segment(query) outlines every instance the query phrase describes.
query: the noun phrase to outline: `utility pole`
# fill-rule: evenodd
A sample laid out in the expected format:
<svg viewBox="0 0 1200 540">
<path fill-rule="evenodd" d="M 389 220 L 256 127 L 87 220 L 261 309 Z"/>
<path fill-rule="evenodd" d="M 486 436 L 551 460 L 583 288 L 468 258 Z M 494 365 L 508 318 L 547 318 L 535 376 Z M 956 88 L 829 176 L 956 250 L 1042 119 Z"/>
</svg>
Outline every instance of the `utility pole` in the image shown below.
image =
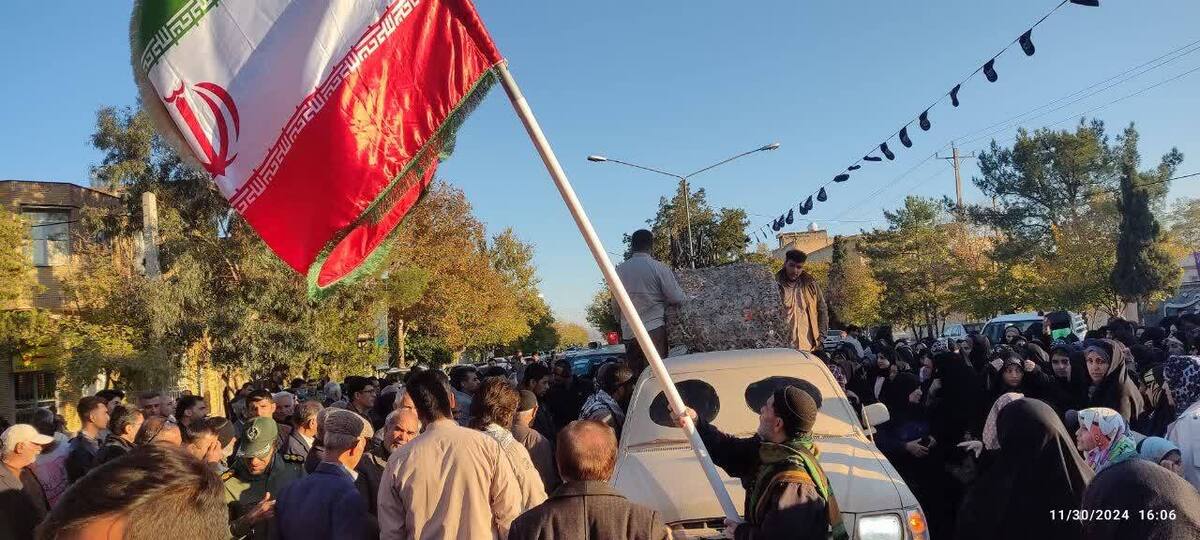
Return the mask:
<svg viewBox="0 0 1200 540">
<path fill-rule="evenodd" d="M 956 209 L 959 215 L 960 219 L 964 205 L 963 204 L 963 198 L 962 183 L 960 169 L 960 159 L 973 159 L 976 157 L 973 152 L 969 155 L 964 156 L 960 154 L 954 142 L 952 142 L 952 156 L 940 156 L 940 153 L 935 155 L 938 159 L 951 160 L 955 176 L 956 194 Z"/>
<path fill-rule="evenodd" d="M 156 197 L 153 192 L 147 191 L 142 193 L 143 232 L 144 254 L 144 274 L 150 278 L 157 278 L 161 273 L 159 264 L 158 251 L 158 219 Z"/>
</svg>

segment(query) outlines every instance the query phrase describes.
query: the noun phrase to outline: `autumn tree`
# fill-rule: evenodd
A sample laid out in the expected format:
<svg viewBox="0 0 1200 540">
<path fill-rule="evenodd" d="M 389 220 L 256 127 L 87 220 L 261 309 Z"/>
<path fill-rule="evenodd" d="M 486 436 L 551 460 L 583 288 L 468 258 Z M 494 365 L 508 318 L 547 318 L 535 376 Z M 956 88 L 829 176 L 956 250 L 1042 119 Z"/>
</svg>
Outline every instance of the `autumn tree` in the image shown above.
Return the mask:
<svg viewBox="0 0 1200 540">
<path fill-rule="evenodd" d="M 1166 216 L 1165 224 L 1170 237 L 1189 252 L 1195 252 L 1200 251 L 1200 198 L 1180 198 L 1174 202 L 1170 211 Z"/>
<path fill-rule="evenodd" d="M 554 326 L 559 338 L 559 346 L 565 348 L 574 346 L 579 347 L 583 347 L 587 345 L 590 340 L 586 328 L 579 324 L 571 322 L 561 321 L 557 321 Z"/>
<path fill-rule="evenodd" d="M 0 309 L 10 309 L 14 304 L 30 295 L 36 285 L 33 272 L 32 262 L 28 254 L 29 246 L 28 224 L 18 215 L 0 207 Z"/>
<path fill-rule="evenodd" d="M 865 327 L 877 321 L 882 287 L 875 279 L 867 265 L 857 253 L 847 253 L 847 241 L 841 236 L 835 236 L 832 245 L 832 256 L 828 274 L 828 284 L 825 290 L 826 298 L 832 319 L 844 325 L 855 325 Z"/>
</svg>

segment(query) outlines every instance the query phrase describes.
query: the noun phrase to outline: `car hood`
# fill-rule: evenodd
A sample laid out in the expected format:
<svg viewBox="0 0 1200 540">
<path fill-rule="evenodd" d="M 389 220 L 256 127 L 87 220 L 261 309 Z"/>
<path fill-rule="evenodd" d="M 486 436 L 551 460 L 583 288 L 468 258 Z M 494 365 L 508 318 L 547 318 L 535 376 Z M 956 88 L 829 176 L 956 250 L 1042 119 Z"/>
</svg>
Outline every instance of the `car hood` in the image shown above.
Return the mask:
<svg viewBox="0 0 1200 540">
<path fill-rule="evenodd" d="M 630 500 L 657 509 L 666 522 L 719 518 L 723 513 L 691 448 L 686 443 L 678 444 L 669 443 L 625 452 L 620 458 L 611 484 Z M 886 511 L 916 505 L 916 500 L 894 469 L 870 441 L 853 437 L 818 438 L 819 460 L 828 477 L 834 494 L 843 513 L 853 514 Z M 736 506 L 741 510 L 745 495 L 739 479 L 730 478 L 720 469 L 720 475 Z"/>
</svg>

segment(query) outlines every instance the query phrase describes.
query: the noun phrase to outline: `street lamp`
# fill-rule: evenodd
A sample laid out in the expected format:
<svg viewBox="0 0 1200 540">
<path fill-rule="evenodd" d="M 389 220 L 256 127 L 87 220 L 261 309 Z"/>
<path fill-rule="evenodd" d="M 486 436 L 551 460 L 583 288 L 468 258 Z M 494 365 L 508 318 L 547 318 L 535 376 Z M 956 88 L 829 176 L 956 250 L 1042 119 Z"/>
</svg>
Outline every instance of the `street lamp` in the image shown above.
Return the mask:
<svg viewBox="0 0 1200 540">
<path fill-rule="evenodd" d="M 694 176 L 748 155 L 758 152 L 776 150 L 781 146 L 777 142 L 768 144 L 746 152 L 741 153 L 698 170 L 686 175 L 681 175 L 653 168 L 635 164 L 594 154 L 586 157 L 588 161 L 597 163 L 606 162 L 611 162 L 675 178 L 681 181 L 684 192 L 685 217 L 688 239 L 688 252 L 689 264 L 694 270 L 695 261 L 690 212 L 690 191 L 688 187 L 688 179 Z"/>
</svg>

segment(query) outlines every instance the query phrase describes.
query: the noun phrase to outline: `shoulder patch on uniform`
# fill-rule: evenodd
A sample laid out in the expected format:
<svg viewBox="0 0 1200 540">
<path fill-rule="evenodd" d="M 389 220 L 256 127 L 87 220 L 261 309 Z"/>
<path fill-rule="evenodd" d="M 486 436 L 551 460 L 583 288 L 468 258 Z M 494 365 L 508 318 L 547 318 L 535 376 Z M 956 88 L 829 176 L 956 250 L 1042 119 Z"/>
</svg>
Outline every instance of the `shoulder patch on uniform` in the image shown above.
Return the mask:
<svg viewBox="0 0 1200 540">
<path fill-rule="evenodd" d="M 235 472 L 231 469 L 226 471 L 220 475 L 220 479 L 222 482 L 227 481 L 235 476 Z"/>
</svg>

